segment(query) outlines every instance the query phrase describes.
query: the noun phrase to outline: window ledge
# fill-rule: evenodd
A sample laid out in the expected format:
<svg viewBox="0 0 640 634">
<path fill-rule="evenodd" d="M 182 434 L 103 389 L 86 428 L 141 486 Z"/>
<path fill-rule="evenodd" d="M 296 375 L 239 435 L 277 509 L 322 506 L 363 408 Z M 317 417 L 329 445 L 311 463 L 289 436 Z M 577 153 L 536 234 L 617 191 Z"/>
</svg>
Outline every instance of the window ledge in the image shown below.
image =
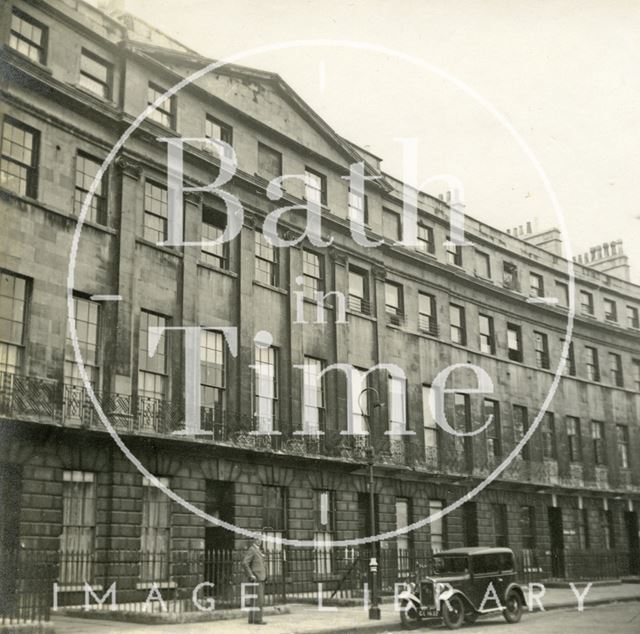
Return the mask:
<svg viewBox="0 0 640 634">
<path fill-rule="evenodd" d="M 429 333 L 428 331 L 418 330 L 414 331 L 411 331 L 411 334 L 431 340 L 434 340 L 441 341 L 438 335 Z"/>
<path fill-rule="evenodd" d="M 151 113 L 142 121 L 143 124 L 147 124 L 149 127 L 154 128 L 172 137 L 178 137 L 180 136 L 176 128 L 169 127 L 162 124 L 158 122 L 151 118 Z"/>
<path fill-rule="evenodd" d="M 287 295 L 287 291 L 279 287 L 273 286 L 254 279 L 253 284 L 280 294 L 283 295 Z"/>
<path fill-rule="evenodd" d="M 112 235 L 117 235 L 117 231 L 111 227 L 85 219 L 83 222 L 83 227 L 86 226 L 90 227 L 96 230 L 101 231 L 108 233 Z M 79 219 L 74 213 L 69 217 L 77 223 Z"/>
<path fill-rule="evenodd" d="M 372 322 L 377 322 L 377 320 L 374 316 L 363 313 L 349 309 L 347 308 L 346 312 L 348 316 L 356 316 Z"/>
<path fill-rule="evenodd" d="M 27 63 L 35 69 L 46 73 L 49 75 L 53 75 L 52 69 L 46 65 L 35 61 L 11 47 L 6 44 L 3 48 L 8 54 L 8 56 L 12 56 L 17 60 Z"/>
<path fill-rule="evenodd" d="M 22 196 L 11 190 L 0 186 L 0 196 L 4 198 L 11 198 L 17 201 L 21 204 L 36 207 L 44 211 L 55 214 L 72 222 L 77 224 L 79 218 L 74 214 L 70 214 L 56 208 L 50 206 L 36 198 L 26 196 Z M 86 219 L 82 224 L 89 226 L 94 229 L 113 235 L 118 235 L 117 230 L 109 226 L 100 224 Z"/>
<path fill-rule="evenodd" d="M 235 279 L 239 276 L 237 273 L 228 269 L 225 269 L 211 264 L 203 261 L 198 261 L 196 266 L 231 277 Z"/>
<path fill-rule="evenodd" d="M 313 299 L 306 296 L 303 296 L 304 303 L 312 305 L 317 307 L 318 303 L 317 299 Z M 334 310 L 335 307 L 333 303 L 327 303 L 323 302 L 323 307 L 328 310 Z M 332 291 L 321 291 L 323 295 Z M 345 308 L 345 312 L 347 312 L 346 310 Z"/>
<path fill-rule="evenodd" d="M 102 97 L 96 93 L 84 87 L 79 84 L 70 84 L 73 88 L 94 99 L 101 103 L 109 106 L 115 109 L 116 105 L 112 99 Z"/>
<path fill-rule="evenodd" d="M 167 247 L 156 244 L 142 237 L 136 237 L 136 243 L 144 245 L 154 249 L 179 258 L 183 258 L 183 254 L 172 247 Z"/>
</svg>

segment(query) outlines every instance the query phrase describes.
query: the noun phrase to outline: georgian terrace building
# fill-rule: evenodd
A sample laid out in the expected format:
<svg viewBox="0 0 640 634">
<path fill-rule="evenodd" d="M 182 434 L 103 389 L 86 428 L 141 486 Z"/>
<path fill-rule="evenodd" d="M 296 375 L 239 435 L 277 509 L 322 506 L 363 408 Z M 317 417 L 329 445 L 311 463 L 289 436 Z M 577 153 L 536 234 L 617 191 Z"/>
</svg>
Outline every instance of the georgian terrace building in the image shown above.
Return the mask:
<svg viewBox="0 0 640 634">
<path fill-rule="evenodd" d="M 466 216 L 467 247 L 449 245 L 449 202 L 420 193 L 418 248 L 400 247 L 402 182 L 383 172 L 379 159 L 338 135 L 276 74 L 233 64 L 210 73 L 167 100 L 132 134 L 101 180 L 82 231 L 75 274 L 74 309 L 80 347 L 97 399 L 125 443 L 149 470 L 188 501 L 224 521 L 326 546 L 334 539 L 350 539 L 402 527 L 448 505 L 483 480 L 527 432 L 551 386 L 566 331 L 569 281 L 558 232 L 501 231 Z M 107 153 L 145 107 L 178 81 L 211 62 L 132 16 L 101 12 L 79 0 L 3 2 L 1 7 L 2 77 L 0 190 L 3 225 L 1 258 L 0 371 L 2 550 L 110 553 L 124 550 L 169 557 L 175 552 L 239 547 L 242 539 L 184 510 L 144 479 L 116 447 L 97 416 L 80 379 L 68 335 L 66 285 L 71 239 L 85 194 Z M 638 573 L 640 332 L 640 288 L 628 281 L 626 258 L 616 243 L 603 246 L 575 262 L 575 325 L 566 370 L 542 423 L 518 457 L 486 490 L 442 520 L 395 539 L 385 548 L 404 550 L 504 543 L 518 549 L 630 552 L 630 571 Z M 224 189 L 241 200 L 245 213 L 241 234 L 226 246 L 160 247 L 167 234 L 166 145 L 157 137 L 211 137 L 233 146 L 239 169 Z M 167 330 L 150 357 L 148 332 L 159 326 L 209 326 L 238 328 L 238 355 L 231 355 L 220 330 L 205 330 L 201 337 L 201 434 L 184 435 L 184 333 Z M 276 207 L 308 199 L 322 204 L 323 235 L 335 239 L 331 248 L 273 248 L 260 231 L 265 216 Z M 444 401 L 448 421 L 459 431 L 475 430 L 492 414 L 494 423 L 484 432 L 469 438 L 452 437 L 437 426 L 427 405 L 433 380 L 442 369 L 456 363 L 475 364 L 492 376 L 492 394 L 450 393 Z M 218 197 L 201 193 L 185 196 L 184 241 L 215 239 L 226 226 L 225 208 Z M 184 152 L 185 182 L 193 187 L 209 184 L 219 168 L 218 155 L 189 143 Z M 345 376 L 331 371 L 316 385 L 317 374 L 334 363 L 351 363 L 355 385 L 363 377 L 369 388 L 348 398 Z M 368 176 L 366 197 L 350 196 L 345 176 L 355 162 L 363 162 Z M 370 240 L 385 239 L 385 245 L 369 250 L 353 241 L 348 222 L 362 217 Z M 305 181 L 290 179 L 278 204 L 266 198 L 267 182 L 283 174 L 305 174 Z M 366 471 L 369 444 L 373 447 L 376 526 L 371 527 Z M 316 320 L 316 292 L 343 294 L 347 323 L 339 323 L 340 295 L 327 297 L 324 323 Z M 302 233 L 304 219 L 292 212 L 280 223 L 290 236 Z M 407 380 L 366 370 L 381 362 L 402 367 Z M 255 436 L 257 411 L 279 435 Z M 393 441 L 384 432 L 395 423 L 414 434 Z M 365 436 L 344 436 L 348 411 Z M 298 435 L 305 421 L 318 425 L 322 437 Z M 461 389 L 474 379 L 461 372 L 450 380 Z M 304 293 L 304 325 L 298 313 L 298 293 Z M 169 565 L 153 573 L 171 576 Z M 69 571 L 64 582 L 79 583 Z"/>
</svg>

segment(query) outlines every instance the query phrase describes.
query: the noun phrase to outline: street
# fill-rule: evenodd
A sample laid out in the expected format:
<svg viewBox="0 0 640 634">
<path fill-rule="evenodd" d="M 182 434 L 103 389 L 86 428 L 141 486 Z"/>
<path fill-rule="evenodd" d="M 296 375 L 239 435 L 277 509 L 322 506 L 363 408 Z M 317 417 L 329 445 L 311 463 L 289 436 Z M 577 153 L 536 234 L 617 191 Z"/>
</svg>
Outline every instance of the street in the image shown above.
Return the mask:
<svg viewBox="0 0 640 634">
<path fill-rule="evenodd" d="M 508 625 L 501 616 L 482 619 L 473 626 L 461 629 L 466 634 L 599 634 L 611 632 L 618 634 L 637 634 L 640 630 L 640 602 L 626 602 L 624 603 L 587 607 L 581 613 L 574 609 L 559 609 L 543 612 L 525 613 L 521 622 L 516 625 Z M 135 634 L 164 632 L 170 634 L 241 634 L 250 631 L 244 620 L 237 620 L 175 625 L 139 625 L 61 617 L 55 617 L 54 622 L 57 634 Z M 291 615 L 275 615 L 268 619 L 268 624 L 254 629 L 263 634 L 298 634 L 322 631 L 331 632 L 336 630 L 326 629 L 327 622 L 332 620 L 339 632 L 401 632 L 399 621 L 385 629 L 382 625 L 378 630 L 372 622 L 359 619 L 346 627 L 328 614 L 319 619 L 317 614 L 301 619 Z M 435 629 L 443 633 L 447 631 L 443 626 L 422 628 L 413 631 L 424 632 Z"/>
<path fill-rule="evenodd" d="M 473 627 L 464 627 L 465 634 L 506 634 L 511 632 L 525 634 L 599 634 L 613 632 L 617 634 L 637 634 L 640 630 L 640 603 L 620 603 L 622 604 L 586 607 L 582 614 L 574 609 L 553 610 L 542 613 L 524 614 L 521 622 L 517 625 L 508 625 L 501 616 L 479 621 Z"/>
</svg>

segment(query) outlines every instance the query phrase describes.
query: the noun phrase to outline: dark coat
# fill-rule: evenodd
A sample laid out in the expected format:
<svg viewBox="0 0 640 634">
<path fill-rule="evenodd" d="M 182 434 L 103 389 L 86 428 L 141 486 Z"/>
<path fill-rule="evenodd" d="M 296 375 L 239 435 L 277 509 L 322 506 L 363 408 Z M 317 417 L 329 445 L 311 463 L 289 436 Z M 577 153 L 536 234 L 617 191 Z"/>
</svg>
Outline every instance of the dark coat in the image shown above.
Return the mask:
<svg viewBox="0 0 640 634">
<path fill-rule="evenodd" d="M 249 577 L 256 576 L 257 581 L 264 582 L 267 577 L 267 573 L 265 555 L 254 542 L 247 550 L 243 559 L 243 566 Z"/>
</svg>

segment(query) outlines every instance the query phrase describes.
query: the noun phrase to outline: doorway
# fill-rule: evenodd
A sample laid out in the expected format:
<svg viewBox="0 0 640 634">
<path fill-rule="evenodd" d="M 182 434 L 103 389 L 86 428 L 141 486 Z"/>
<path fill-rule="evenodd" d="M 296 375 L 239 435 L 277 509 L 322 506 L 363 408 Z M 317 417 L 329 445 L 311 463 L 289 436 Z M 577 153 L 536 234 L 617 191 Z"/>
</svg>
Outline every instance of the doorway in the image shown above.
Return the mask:
<svg viewBox="0 0 640 634">
<path fill-rule="evenodd" d="M 21 501 L 22 470 L 20 466 L 5 463 L 0 465 L 0 571 L 0 614 L 11 608 L 15 598 L 20 548 L 20 523 Z"/>
<path fill-rule="evenodd" d="M 479 539 L 477 513 L 477 507 L 475 502 L 465 502 L 462 507 L 464 544 L 465 547 L 476 547 L 479 543 Z"/>
<path fill-rule="evenodd" d="M 629 558 L 630 572 L 632 575 L 636 575 L 640 574 L 640 542 L 638 513 L 634 511 L 625 511 L 625 523 L 630 556 Z"/>
<path fill-rule="evenodd" d="M 548 516 L 550 536 L 551 554 L 551 567 L 552 577 L 557 578 L 565 578 L 564 546 L 564 535 L 562 514 L 562 510 L 558 507 L 548 507 Z"/>
<path fill-rule="evenodd" d="M 233 575 L 234 533 L 222 527 L 208 524 L 205 526 L 204 580 L 214 584 L 213 588 L 206 588 L 210 595 L 215 597 L 216 601 L 224 605 L 226 601 L 232 601 L 232 596 L 225 596 L 231 592 Z M 213 517 L 228 523 L 234 523 L 234 487 L 232 482 L 213 480 L 206 480 L 205 485 L 205 512 Z"/>
</svg>

